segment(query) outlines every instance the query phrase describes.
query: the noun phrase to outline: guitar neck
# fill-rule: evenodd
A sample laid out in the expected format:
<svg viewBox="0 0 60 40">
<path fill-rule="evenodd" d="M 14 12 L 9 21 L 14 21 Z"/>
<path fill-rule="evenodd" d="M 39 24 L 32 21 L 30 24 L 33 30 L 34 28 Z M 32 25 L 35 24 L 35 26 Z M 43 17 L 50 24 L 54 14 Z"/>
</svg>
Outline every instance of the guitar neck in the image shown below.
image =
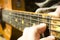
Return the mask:
<svg viewBox="0 0 60 40">
<path fill-rule="evenodd" d="M 16 28 L 20 30 L 22 30 L 26 27 L 30 27 L 34 25 L 39 24 L 45 22 L 43 23 L 51 24 L 48 26 L 52 25 L 51 20 L 52 20 L 50 15 L 43 13 L 45 14 L 38 13 L 38 14 L 31 12 L 27 12 L 19 11 L 7 10 L 3 10 L 3 20 L 8 23 L 15 27 Z M 56 18 L 55 20 L 57 21 Z M 55 24 L 56 24 L 56 23 L 55 22 Z"/>
<path fill-rule="evenodd" d="M 23 11 L 20 12 L 7 10 L 3 10 L 3 20 L 8 23 L 12 25 L 16 28 L 22 30 L 26 27 L 29 27 L 33 25 L 38 24 L 41 22 L 42 22 L 43 19 L 42 18 L 41 20 L 42 16 L 43 15 L 35 14 L 32 12 L 21 12 Z"/>
</svg>

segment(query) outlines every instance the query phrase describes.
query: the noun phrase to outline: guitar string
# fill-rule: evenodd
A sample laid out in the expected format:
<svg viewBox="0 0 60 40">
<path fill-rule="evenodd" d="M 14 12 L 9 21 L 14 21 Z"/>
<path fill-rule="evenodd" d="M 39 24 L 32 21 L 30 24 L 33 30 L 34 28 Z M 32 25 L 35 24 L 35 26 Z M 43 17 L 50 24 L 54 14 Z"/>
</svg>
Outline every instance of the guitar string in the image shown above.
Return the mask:
<svg viewBox="0 0 60 40">
<path fill-rule="evenodd" d="M 31 20 L 33 20 L 33 19 L 30 19 L 30 22 L 31 22 Z M 22 15 L 25 15 L 22 13 Z M 30 18 L 31 18 L 31 15 L 30 15 Z M 57 21 L 60 21 L 60 20 L 57 20 Z M 34 21 L 36 21 L 35 19 Z M 18 18 L 18 16 L 17 17 Z M 28 13 L 29 14 L 29 13 Z M 16 15 L 15 15 L 16 16 Z M 34 15 L 33 15 L 34 16 Z M 36 17 L 37 17 L 37 16 Z M 43 18 L 43 17 L 42 17 Z M 48 22 L 47 23 L 48 23 Z M 31 23 L 30 23 L 31 24 Z M 31 26 L 31 25 L 30 26 Z"/>
</svg>

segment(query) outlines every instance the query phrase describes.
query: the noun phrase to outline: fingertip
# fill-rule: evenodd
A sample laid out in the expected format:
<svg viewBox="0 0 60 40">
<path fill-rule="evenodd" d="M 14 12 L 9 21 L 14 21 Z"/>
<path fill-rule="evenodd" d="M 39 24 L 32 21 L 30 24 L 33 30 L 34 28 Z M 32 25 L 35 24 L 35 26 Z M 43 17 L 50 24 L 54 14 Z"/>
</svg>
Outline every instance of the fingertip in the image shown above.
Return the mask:
<svg viewBox="0 0 60 40">
<path fill-rule="evenodd" d="M 45 23 L 41 23 L 35 27 L 35 29 L 38 33 L 39 30 L 39 33 L 43 33 L 46 29 L 46 24 Z"/>
<path fill-rule="evenodd" d="M 44 23 L 40 23 L 40 26 L 45 27 L 46 27 L 46 24 Z"/>
<path fill-rule="evenodd" d="M 60 6 L 58 6 L 56 10 L 56 12 L 60 12 Z"/>
</svg>

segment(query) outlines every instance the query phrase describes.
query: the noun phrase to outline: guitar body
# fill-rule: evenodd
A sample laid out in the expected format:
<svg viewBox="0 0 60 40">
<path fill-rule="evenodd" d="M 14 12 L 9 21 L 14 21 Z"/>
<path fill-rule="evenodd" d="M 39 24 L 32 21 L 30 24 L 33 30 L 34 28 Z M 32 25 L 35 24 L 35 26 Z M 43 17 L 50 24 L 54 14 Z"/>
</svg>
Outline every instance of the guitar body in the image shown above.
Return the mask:
<svg viewBox="0 0 60 40">
<path fill-rule="evenodd" d="M 4 33 L 3 36 L 7 39 L 5 40 L 10 40 L 12 33 L 12 27 L 6 23 L 6 26 L 4 30 L 3 29 Z"/>
<path fill-rule="evenodd" d="M 0 26 L 0 34 L 7 40 L 16 40 L 22 35 L 22 31 L 19 30 L 11 26 L 10 24 L 6 23 L 5 28 L 3 30 L 1 23 Z"/>
<path fill-rule="evenodd" d="M 0 34 L 3 34 L 3 31 L 1 23 L 0 24 Z"/>
</svg>

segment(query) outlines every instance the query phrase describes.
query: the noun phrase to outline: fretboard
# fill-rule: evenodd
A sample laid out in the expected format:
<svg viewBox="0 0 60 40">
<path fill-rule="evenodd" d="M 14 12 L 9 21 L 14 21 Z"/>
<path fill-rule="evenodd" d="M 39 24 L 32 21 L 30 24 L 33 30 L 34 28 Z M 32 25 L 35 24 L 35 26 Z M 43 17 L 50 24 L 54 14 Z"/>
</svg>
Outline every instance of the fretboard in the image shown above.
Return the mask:
<svg viewBox="0 0 60 40">
<path fill-rule="evenodd" d="M 30 27 L 37 24 L 40 24 L 40 23 L 46 23 L 51 25 L 53 25 L 53 23 L 54 23 L 54 25 L 57 25 L 58 22 L 60 21 L 60 19 L 57 19 L 55 18 L 55 19 L 52 19 L 52 17 L 47 14 L 44 13 L 42 15 L 41 13 L 38 13 L 37 14 L 32 12 L 24 12 L 25 11 L 3 10 L 3 19 L 6 22 L 12 25 L 13 26 L 18 29 L 20 28 L 20 29 L 24 29 L 25 27 Z M 57 22 L 57 23 L 54 23 L 54 22 Z M 54 21 L 54 22 L 53 21 Z M 53 23 L 52 22 L 53 22 Z M 59 25 L 59 24 L 58 25 Z"/>
<path fill-rule="evenodd" d="M 50 30 L 51 29 L 53 31 L 60 33 L 60 28 L 59 30 L 60 26 L 60 19 L 58 18 L 54 18 L 53 20 L 52 16 L 44 13 L 43 14 L 41 13 L 28 12 L 20 11 L 8 10 L 3 10 L 3 16 L 2 14 L 3 18 L 3 22 L 4 21 L 10 24 L 14 27 L 20 30 L 22 30 L 26 27 L 30 27 L 34 25 L 41 24 L 39 23 L 44 23 L 48 24 Z M 57 30 L 57 28 L 58 28 L 58 29 Z"/>
<path fill-rule="evenodd" d="M 31 12 L 19 12 L 7 10 L 3 10 L 3 20 L 8 23 L 14 26 L 15 28 L 20 29 L 20 30 L 25 28 L 26 27 L 30 27 L 34 25 L 38 24 L 42 22 L 46 23 L 50 22 L 47 20 L 51 18 L 48 18 L 48 16 L 43 16 L 40 14 L 35 14 Z"/>
</svg>

